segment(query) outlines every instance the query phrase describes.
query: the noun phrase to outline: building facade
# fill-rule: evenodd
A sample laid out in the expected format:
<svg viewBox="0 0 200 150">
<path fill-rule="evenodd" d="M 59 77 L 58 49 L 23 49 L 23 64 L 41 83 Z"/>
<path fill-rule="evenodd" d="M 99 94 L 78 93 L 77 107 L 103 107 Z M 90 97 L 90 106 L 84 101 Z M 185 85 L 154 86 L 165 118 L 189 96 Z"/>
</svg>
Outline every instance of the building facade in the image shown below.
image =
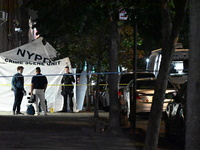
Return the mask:
<svg viewBox="0 0 200 150">
<path fill-rule="evenodd" d="M 28 0 L 0 0 L 0 14 L 1 12 L 0 19 L 0 53 L 6 51 L 20 46 L 29 42 L 28 34 L 29 32 L 29 20 L 30 16 L 29 15 L 29 11 L 27 6 L 28 2 Z"/>
</svg>

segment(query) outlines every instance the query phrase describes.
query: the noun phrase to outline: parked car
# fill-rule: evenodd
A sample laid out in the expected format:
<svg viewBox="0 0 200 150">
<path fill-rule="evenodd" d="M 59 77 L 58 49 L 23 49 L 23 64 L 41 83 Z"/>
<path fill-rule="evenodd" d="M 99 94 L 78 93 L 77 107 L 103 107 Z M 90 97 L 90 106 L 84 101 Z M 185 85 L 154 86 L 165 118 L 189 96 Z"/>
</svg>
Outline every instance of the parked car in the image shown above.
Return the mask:
<svg viewBox="0 0 200 150">
<path fill-rule="evenodd" d="M 127 85 L 132 81 L 134 77 L 133 74 L 134 76 L 133 72 L 125 72 L 127 73 L 123 73 L 119 75 L 118 86 L 118 94 L 121 95 L 125 96 L 126 90 Z M 151 72 L 137 72 L 137 79 L 146 78 L 155 78 L 155 75 Z"/>
<path fill-rule="evenodd" d="M 186 109 L 186 105 L 187 83 L 188 82 L 184 83 L 178 91 L 177 95 L 173 97 L 173 101 L 169 102 L 166 109 L 165 118 L 165 131 L 166 137 L 171 138 L 169 139 L 174 139 L 174 137 L 177 141 L 184 142 L 185 138 L 185 123 Z"/>
<path fill-rule="evenodd" d="M 126 72 L 119 75 L 119 77 L 118 83 L 119 83 L 118 85 L 119 89 L 126 87 L 131 80 L 133 80 L 134 75 L 133 72 Z M 137 72 L 137 79 L 144 78 L 155 78 L 155 75 L 151 72 Z"/>
<path fill-rule="evenodd" d="M 136 113 L 150 112 L 153 99 L 155 88 L 156 82 L 156 78 L 144 78 L 142 79 L 137 79 L 136 100 Z M 132 86 L 133 88 L 133 79 L 127 86 L 125 91 L 124 96 L 126 100 L 128 103 L 128 114 L 130 111 L 130 90 Z M 166 92 L 166 94 L 171 93 L 175 94 L 176 93 L 176 89 L 170 81 L 168 81 Z M 165 110 L 167 105 L 170 101 L 171 99 L 166 98 L 164 101 L 163 108 L 163 113 Z"/>
<path fill-rule="evenodd" d="M 124 91 L 124 90 L 130 81 L 133 80 L 134 75 L 133 72 L 125 72 L 120 74 L 119 73 L 118 86 L 118 95 L 123 95 Z M 106 86 L 104 90 L 101 94 L 100 92 L 99 105 L 99 106 L 105 110 L 105 111 L 109 111 L 109 90 Z M 151 72 L 137 72 L 137 78 L 155 78 L 155 75 Z"/>
</svg>

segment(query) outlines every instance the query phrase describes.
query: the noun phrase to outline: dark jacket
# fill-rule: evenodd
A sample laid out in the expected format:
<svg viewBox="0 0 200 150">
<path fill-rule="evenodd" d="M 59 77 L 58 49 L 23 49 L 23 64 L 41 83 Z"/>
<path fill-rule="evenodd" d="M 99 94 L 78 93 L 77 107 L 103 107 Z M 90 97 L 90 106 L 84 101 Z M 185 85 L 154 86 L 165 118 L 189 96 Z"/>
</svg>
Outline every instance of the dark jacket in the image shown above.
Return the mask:
<svg viewBox="0 0 200 150">
<path fill-rule="evenodd" d="M 73 90 L 74 87 L 72 83 L 75 82 L 74 76 L 70 73 L 67 74 L 65 73 L 62 78 L 61 83 L 62 85 L 63 83 L 62 89 L 65 90 Z"/>
<path fill-rule="evenodd" d="M 18 73 L 17 73 L 13 76 L 12 81 L 12 89 L 15 90 L 20 89 L 24 90 L 24 78 L 22 74 Z"/>
<path fill-rule="evenodd" d="M 45 87 L 48 83 L 46 76 L 45 76 L 41 74 L 36 74 L 36 75 L 32 77 L 32 81 L 30 82 L 34 85 L 34 89 L 44 89 Z"/>
</svg>

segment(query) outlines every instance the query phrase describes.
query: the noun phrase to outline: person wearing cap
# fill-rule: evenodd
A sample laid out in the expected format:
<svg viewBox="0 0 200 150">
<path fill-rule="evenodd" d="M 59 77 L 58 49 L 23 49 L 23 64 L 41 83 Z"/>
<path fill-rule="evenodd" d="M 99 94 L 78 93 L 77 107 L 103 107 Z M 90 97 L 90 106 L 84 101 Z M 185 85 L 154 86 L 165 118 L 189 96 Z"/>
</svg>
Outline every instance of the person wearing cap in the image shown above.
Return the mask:
<svg viewBox="0 0 200 150">
<path fill-rule="evenodd" d="M 69 66 L 66 66 L 65 68 L 65 72 L 61 80 L 62 88 L 61 86 L 62 90 L 61 88 L 62 92 L 60 93 L 63 95 L 64 101 L 62 109 L 60 112 L 73 112 L 73 105 L 74 105 L 72 100 L 73 94 L 73 89 L 74 87 L 72 83 L 75 82 L 74 76 L 69 72 Z M 69 100 L 68 98 L 69 96 Z"/>
<path fill-rule="evenodd" d="M 36 110 L 36 114 L 34 115 L 40 115 L 39 108 L 39 99 L 45 116 L 46 115 L 47 115 L 46 107 L 45 102 L 45 93 L 47 86 L 48 82 L 46 76 L 45 76 L 41 74 L 41 70 L 40 67 L 36 67 L 35 72 L 36 70 L 36 75 L 32 77 L 31 84 L 31 89 L 30 93 L 31 95 L 35 94 L 36 98 L 35 105 L 34 105 Z"/>
<path fill-rule="evenodd" d="M 17 73 L 13 76 L 12 81 L 12 89 L 14 93 L 15 99 L 14 97 L 13 112 L 12 110 L 13 115 L 19 115 L 19 114 L 23 115 L 24 114 L 20 112 L 21 103 L 23 98 L 23 95 L 27 94 L 26 93 L 25 89 L 24 88 L 24 76 L 22 74 L 24 69 L 23 66 L 18 66 L 17 69 Z"/>
</svg>

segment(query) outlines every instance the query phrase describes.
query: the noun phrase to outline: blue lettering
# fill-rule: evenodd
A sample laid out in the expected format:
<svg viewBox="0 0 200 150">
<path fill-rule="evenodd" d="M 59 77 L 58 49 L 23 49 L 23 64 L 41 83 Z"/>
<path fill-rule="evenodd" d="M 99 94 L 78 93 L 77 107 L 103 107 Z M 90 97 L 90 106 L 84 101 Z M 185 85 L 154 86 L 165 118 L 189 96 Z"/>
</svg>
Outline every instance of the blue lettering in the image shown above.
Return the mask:
<svg viewBox="0 0 200 150">
<path fill-rule="evenodd" d="M 37 54 L 35 56 L 35 61 L 40 60 L 42 60 L 42 56 Z"/>
<path fill-rule="evenodd" d="M 29 50 L 28 52 L 27 50 L 28 55 L 28 59 L 31 59 L 31 55 L 32 57 L 35 53 L 30 54 Z"/>
<path fill-rule="evenodd" d="M 18 49 L 17 54 L 18 56 L 20 53 L 23 58 L 25 55 L 26 50 L 23 51 L 23 53 L 21 49 Z"/>
</svg>

